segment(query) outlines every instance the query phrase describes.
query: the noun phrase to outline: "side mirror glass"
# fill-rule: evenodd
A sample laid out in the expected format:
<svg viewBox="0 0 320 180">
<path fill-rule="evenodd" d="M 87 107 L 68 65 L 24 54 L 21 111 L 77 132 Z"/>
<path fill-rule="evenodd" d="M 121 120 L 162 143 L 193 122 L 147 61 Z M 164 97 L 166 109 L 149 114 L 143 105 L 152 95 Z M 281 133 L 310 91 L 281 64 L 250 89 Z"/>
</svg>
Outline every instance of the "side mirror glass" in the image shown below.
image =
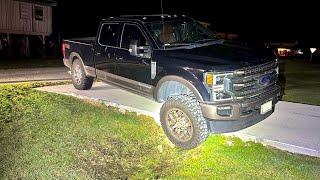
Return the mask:
<svg viewBox="0 0 320 180">
<path fill-rule="evenodd" d="M 139 46 L 138 44 L 138 40 L 133 40 L 130 42 L 129 49 L 130 55 L 143 58 L 151 58 L 151 51 L 150 46 Z"/>
<path fill-rule="evenodd" d="M 134 56 L 138 56 L 138 40 L 133 40 L 131 41 L 130 42 L 129 49 L 130 55 Z"/>
</svg>

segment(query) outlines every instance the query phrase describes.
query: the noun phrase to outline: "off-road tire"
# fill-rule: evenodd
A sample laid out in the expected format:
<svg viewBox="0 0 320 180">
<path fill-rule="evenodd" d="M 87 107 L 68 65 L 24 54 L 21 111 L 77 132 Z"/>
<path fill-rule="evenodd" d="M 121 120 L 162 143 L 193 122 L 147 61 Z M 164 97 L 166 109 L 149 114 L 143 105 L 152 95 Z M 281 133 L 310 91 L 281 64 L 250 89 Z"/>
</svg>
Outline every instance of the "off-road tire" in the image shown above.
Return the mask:
<svg viewBox="0 0 320 180">
<path fill-rule="evenodd" d="M 181 95 L 175 96 L 169 98 L 163 105 L 160 112 L 160 121 L 163 129 L 168 138 L 172 143 L 178 147 L 185 149 L 191 149 L 196 147 L 200 144 L 207 139 L 209 133 L 208 130 L 207 123 L 204 117 L 203 117 L 201 109 L 199 103 L 193 96 L 187 95 Z M 182 141 L 172 135 L 172 131 L 169 126 L 167 118 L 169 111 L 173 108 L 178 109 L 185 113 L 191 122 L 193 131 L 192 135 L 190 140 L 186 141 Z"/>
<path fill-rule="evenodd" d="M 79 90 L 87 90 L 91 88 L 93 83 L 94 78 L 92 77 L 87 76 L 83 66 L 80 60 L 79 59 L 75 59 L 73 62 L 72 66 L 71 71 L 72 82 L 75 88 Z M 76 72 L 78 75 L 78 77 L 75 76 Z"/>
</svg>

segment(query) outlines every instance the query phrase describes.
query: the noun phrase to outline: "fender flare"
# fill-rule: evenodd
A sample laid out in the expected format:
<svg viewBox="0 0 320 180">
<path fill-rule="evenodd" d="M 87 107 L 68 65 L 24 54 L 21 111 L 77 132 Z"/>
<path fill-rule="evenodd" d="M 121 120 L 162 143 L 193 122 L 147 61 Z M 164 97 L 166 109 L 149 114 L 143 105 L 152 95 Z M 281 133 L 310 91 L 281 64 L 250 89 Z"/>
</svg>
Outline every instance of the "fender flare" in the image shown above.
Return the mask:
<svg viewBox="0 0 320 180">
<path fill-rule="evenodd" d="M 74 60 L 75 56 L 79 61 L 80 59 L 80 61 L 82 64 L 86 74 L 88 75 L 89 74 L 85 65 L 84 64 L 82 59 L 79 53 L 75 52 L 71 52 L 69 58 L 71 66 L 70 70 L 72 67 L 72 65 L 75 59 Z"/>
<path fill-rule="evenodd" d="M 171 81 L 180 83 L 191 91 L 196 97 L 198 101 L 203 102 L 203 99 L 200 93 L 196 87 L 189 81 L 182 77 L 175 75 L 169 75 L 165 76 L 159 80 L 154 90 L 154 97 L 158 102 L 162 102 L 165 100 L 163 100 L 158 96 L 160 95 L 159 93 L 161 89 L 162 86 L 163 88 L 164 83 Z"/>
</svg>

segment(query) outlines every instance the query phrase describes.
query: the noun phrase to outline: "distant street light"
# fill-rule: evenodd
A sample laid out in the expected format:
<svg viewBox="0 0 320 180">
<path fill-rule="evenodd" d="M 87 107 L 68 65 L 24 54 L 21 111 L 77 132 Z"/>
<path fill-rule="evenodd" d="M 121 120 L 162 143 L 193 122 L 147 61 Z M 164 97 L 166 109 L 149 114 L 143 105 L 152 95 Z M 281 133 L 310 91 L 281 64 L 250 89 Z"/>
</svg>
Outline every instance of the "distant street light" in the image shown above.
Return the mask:
<svg viewBox="0 0 320 180">
<path fill-rule="evenodd" d="M 318 49 L 314 48 L 310 48 L 311 54 L 310 59 L 310 63 L 312 61 L 313 53 Z"/>
</svg>

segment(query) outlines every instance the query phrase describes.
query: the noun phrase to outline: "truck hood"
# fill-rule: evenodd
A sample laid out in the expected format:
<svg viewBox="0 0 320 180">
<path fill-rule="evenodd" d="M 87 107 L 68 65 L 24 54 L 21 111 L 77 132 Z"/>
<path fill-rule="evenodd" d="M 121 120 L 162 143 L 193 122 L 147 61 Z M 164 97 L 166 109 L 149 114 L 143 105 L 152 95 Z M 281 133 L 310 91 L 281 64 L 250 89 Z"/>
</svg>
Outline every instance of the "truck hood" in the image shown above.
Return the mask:
<svg viewBox="0 0 320 180">
<path fill-rule="evenodd" d="M 274 60 L 276 57 L 274 53 L 271 50 L 267 49 L 250 48 L 226 41 L 217 41 L 208 45 L 190 48 L 181 48 L 169 49 L 165 51 L 165 56 L 176 59 L 180 59 L 186 61 L 191 61 L 195 63 L 199 63 L 211 66 L 217 66 L 222 65 L 231 66 L 235 68 L 239 68 L 256 65 L 268 62 Z"/>
</svg>

